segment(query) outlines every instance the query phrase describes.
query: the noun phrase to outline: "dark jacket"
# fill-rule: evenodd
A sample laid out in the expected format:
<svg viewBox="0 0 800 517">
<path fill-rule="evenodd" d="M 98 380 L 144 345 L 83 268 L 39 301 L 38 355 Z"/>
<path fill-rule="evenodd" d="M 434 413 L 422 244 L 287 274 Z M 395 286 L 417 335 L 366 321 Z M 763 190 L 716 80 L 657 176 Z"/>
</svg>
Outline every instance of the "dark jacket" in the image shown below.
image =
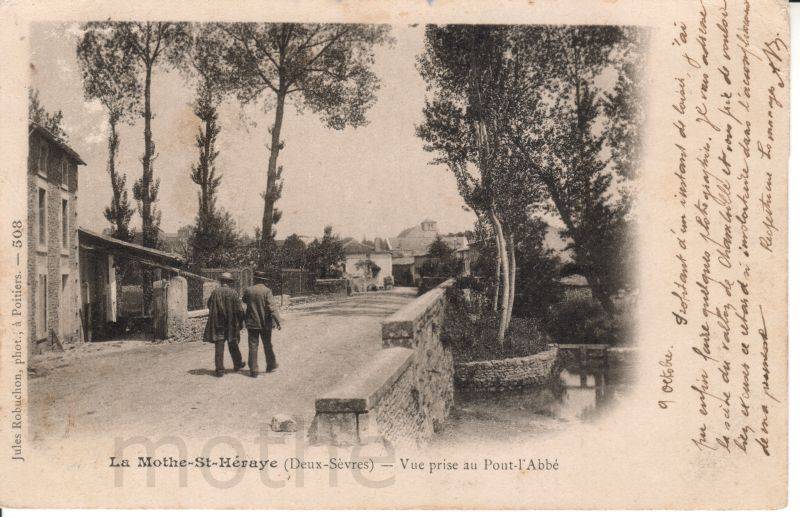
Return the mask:
<svg viewBox="0 0 800 517">
<path fill-rule="evenodd" d="M 238 343 L 240 332 L 242 328 L 243 312 L 240 299 L 236 291 L 227 286 L 222 286 L 215 289 L 210 296 L 207 303 L 209 313 L 204 335 L 204 341 L 211 342 L 226 340 L 230 343 Z"/>
<path fill-rule="evenodd" d="M 243 296 L 243 300 L 246 305 L 245 320 L 245 326 L 249 329 L 265 329 L 272 328 L 273 322 L 280 325 L 281 321 L 276 302 L 270 289 L 262 284 L 256 284 L 245 289 Z"/>
</svg>

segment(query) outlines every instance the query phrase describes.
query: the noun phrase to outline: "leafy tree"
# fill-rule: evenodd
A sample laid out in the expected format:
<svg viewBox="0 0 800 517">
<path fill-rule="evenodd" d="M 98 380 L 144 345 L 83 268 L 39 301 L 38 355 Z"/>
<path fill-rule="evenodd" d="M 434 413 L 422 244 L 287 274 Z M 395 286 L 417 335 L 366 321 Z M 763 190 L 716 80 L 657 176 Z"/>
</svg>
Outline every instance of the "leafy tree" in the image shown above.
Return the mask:
<svg viewBox="0 0 800 517">
<path fill-rule="evenodd" d="M 429 93 L 423 113 L 426 121 L 417 128 L 417 133 L 425 142 L 425 149 L 439 155 L 433 162 L 447 165 L 454 175 L 461 195 L 468 207 L 491 224 L 496 242 L 498 275 L 503 279 L 499 307 L 498 344 L 503 342 L 510 321 L 514 264 L 508 259 L 514 249 L 513 238 L 509 240 L 504 218 L 511 218 L 506 207 L 520 204 L 509 200 L 522 195 L 527 186 L 518 182 L 514 158 L 503 141 L 505 120 L 515 108 L 522 92 L 538 87 L 542 80 L 523 80 L 521 69 L 525 64 L 515 59 L 518 41 L 512 27 L 481 25 L 453 25 L 449 26 L 429 26 L 426 30 L 425 53 L 419 58 L 418 67 L 428 86 Z"/>
<path fill-rule="evenodd" d="M 263 23 L 227 23 L 216 26 L 227 38 L 224 61 L 228 67 L 224 75 L 229 78 L 241 102 L 252 102 L 265 97 L 273 102 L 264 105 L 274 107 L 274 119 L 270 129 L 270 141 L 261 235 L 261 246 L 268 255 L 274 244 L 275 231 L 273 227 L 281 213 L 274 207 L 280 196 L 282 185 L 281 175 L 282 170 L 278 163 L 279 154 L 284 145 L 281 136 L 286 101 L 291 98 L 300 112 L 307 107 L 319 115 L 325 125 L 333 129 L 342 129 L 348 126 L 357 127 L 367 124 L 366 113 L 375 101 L 375 93 L 380 83 L 371 68 L 374 60 L 374 46 L 390 42 L 389 27 L 379 25 Z"/>
<path fill-rule="evenodd" d="M 157 156 L 151 126 L 153 115 L 151 103 L 152 78 L 155 71 L 159 66 L 174 67 L 182 61 L 187 52 L 190 42 L 187 24 L 167 22 L 107 22 L 105 26 L 110 27 L 109 37 L 113 39 L 112 45 L 121 47 L 126 55 L 133 55 L 138 79 L 136 84 L 141 88 L 142 96 L 144 127 L 144 149 L 142 157 L 142 176 L 135 182 L 133 190 L 134 196 L 138 203 L 142 222 L 143 246 L 157 247 L 161 212 L 155 207 L 159 188 L 159 180 L 155 178 L 153 164 Z"/>
<path fill-rule="evenodd" d="M 306 245 L 297 234 L 290 234 L 285 240 L 278 254 L 280 258 L 280 265 L 284 268 L 289 268 L 306 269 Z"/>
<path fill-rule="evenodd" d="M 192 181 L 199 186 L 198 201 L 198 221 L 211 221 L 216 215 L 216 194 L 223 177 L 217 174 L 215 162 L 219 152 L 216 148 L 216 140 L 221 130 L 218 121 L 218 110 L 227 92 L 226 85 L 219 60 L 224 44 L 206 24 L 193 26 L 191 49 L 186 58 L 183 69 L 194 79 L 196 92 L 192 110 L 201 122 L 196 139 L 196 146 L 198 150 L 198 162 L 192 165 L 191 174 Z"/>
<path fill-rule="evenodd" d="M 635 162 L 634 152 L 611 150 L 613 138 L 633 138 L 633 132 L 619 133 L 625 124 L 619 120 L 636 120 L 624 108 L 636 104 L 626 97 L 632 78 L 623 64 L 642 50 L 629 41 L 630 30 L 617 27 L 537 27 L 450 26 L 429 28 L 426 34 L 426 52 L 420 60 L 420 70 L 433 93 L 426 102 L 424 123 L 417 132 L 426 141 L 426 149 L 437 152 L 437 162 L 446 164 L 455 175 L 463 198 L 469 207 L 492 225 L 502 288 L 498 341 L 502 341 L 513 308 L 517 243 L 514 235 L 526 231 L 534 212 L 551 211 L 564 221 L 566 235 L 597 299 L 607 311 L 612 311 L 611 296 L 621 282 L 612 273 L 623 269 L 620 253 L 628 248 L 625 220 L 629 204 L 621 171 Z M 610 67 L 621 71 L 617 77 L 628 82 L 608 92 L 603 90 L 601 77 Z"/>
<path fill-rule="evenodd" d="M 307 251 L 307 262 L 309 270 L 315 272 L 319 278 L 329 278 L 341 276 L 340 264 L 344 261 L 345 257 L 343 246 L 341 241 L 338 235 L 333 233 L 333 227 L 329 225 L 324 228 L 323 238 L 319 239 L 314 239 L 309 245 Z"/>
<path fill-rule="evenodd" d="M 456 257 L 454 251 L 444 240 L 441 236 L 437 235 L 435 239 L 429 246 L 427 252 L 428 258 L 422 266 L 422 272 L 423 276 L 453 276 L 458 274 L 460 269 L 460 263 Z"/>
<path fill-rule="evenodd" d="M 188 243 L 191 254 L 190 259 L 190 266 L 194 269 L 206 268 L 229 267 L 236 265 L 243 265 L 243 256 L 241 248 L 241 239 L 237 230 L 235 222 L 227 211 L 214 211 L 213 213 L 204 215 L 198 214 L 196 222 Z"/>
<path fill-rule="evenodd" d="M 626 272 L 630 271 L 628 215 L 631 203 L 623 180 L 636 166 L 634 129 L 621 134 L 619 127 L 637 118 L 625 108 L 635 106 L 636 102 L 627 96 L 634 90 L 620 86 L 619 81 L 634 81 L 622 73 L 612 95 L 617 97 L 611 102 L 599 79 L 608 69 L 620 48 L 625 48 L 629 59 L 635 61 L 642 52 L 641 46 L 630 39 L 635 31 L 614 26 L 552 27 L 546 37 L 538 40 L 542 53 L 548 56 L 548 64 L 532 73 L 551 75 L 548 87 L 551 101 L 545 105 L 545 115 L 548 125 L 537 125 L 531 121 L 542 113 L 532 113 L 525 109 L 516 110 L 509 120 L 507 135 L 516 150 L 528 182 L 544 185 L 550 202 L 548 208 L 560 218 L 565 227 L 563 234 L 570 242 L 577 265 L 589 282 L 593 295 L 610 316 L 615 310 L 611 299 L 617 291 L 627 285 Z M 616 142 L 621 138 L 628 142 Z"/>
<path fill-rule="evenodd" d="M 48 131 L 59 140 L 66 143 L 68 139 L 67 135 L 63 128 L 63 115 L 61 110 L 51 114 L 46 109 L 42 104 L 39 98 L 39 92 L 37 89 L 29 88 L 28 93 L 29 102 L 28 107 L 28 120 L 39 125 Z"/>
<path fill-rule="evenodd" d="M 132 66 L 136 80 L 126 84 L 135 91 L 127 90 L 130 95 L 140 94 L 144 124 L 144 151 L 142 157 L 142 176 L 136 180 L 133 186 L 133 196 L 137 203 L 142 222 L 142 242 L 145 247 L 159 248 L 160 211 L 155 207 L 160 183 L 154 174 L 153 162 L 157 156 L 151 126 L 153 115 L 151 104 L 152 77 L 158 67 L 173 67 L 179 64 L 186 54 L 190 41 L 187 24 L 167 22 L 108 22 L 88 23 L 83 28 L 93 31 L 97 46 L 115 50 L 106 54 L 128 62 L 115 67 Z M 152 293 L 152 271 L 143 268 L 142 283 L 145 309 L 149 310 Z"/>
<path fill-rule="evenodd" d="M 127 175 L 117 170 L 116 159 L 119 146 L 118 127 L 120 123 L 131 123 L 135 112 L 141 107 L 141 90 L 132 61 L 133 57 L 127 47 L 115 44 L 114 40 L 108 37 L 106 24 L 90 22 L 85 27 L 77 46 L 77 55 L 82 75 L 84 96 L 88 100 L 98 100 L 106 111 L 109 125 L 107 171 L 111 182 L 112 194 L 111 203 L 104 209 L 104 215 L 111 225 L 112 236 L 125 241 L 132 241 L 134 234 L 129 225 L 133 212 L 126 187 Z"/>
</svg>

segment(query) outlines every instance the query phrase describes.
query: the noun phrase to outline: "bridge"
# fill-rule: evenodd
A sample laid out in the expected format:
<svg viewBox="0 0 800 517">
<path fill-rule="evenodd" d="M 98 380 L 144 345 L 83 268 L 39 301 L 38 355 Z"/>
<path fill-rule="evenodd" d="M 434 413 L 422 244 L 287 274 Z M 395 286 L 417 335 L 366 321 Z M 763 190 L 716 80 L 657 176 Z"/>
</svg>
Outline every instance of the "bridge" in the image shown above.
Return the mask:
<svg viewBox="0 0 800 517">
<path fill-rule="evenodd" d="M 256 437 L 261 426 L 277 413 L 293 416 L 304 433 L 314 418 L 317 398 L 360 374 L 357 370 L 381 352 L 383 320 L 416 300 L 414 289 L 397 288 L 390 291 L 370 292 L 332 301 L 312 303 L 285 312 L 283 331 L 273 332 L 274 345 L 280 367 L 276 372 L 253 379 L 245 371 L 233 372 L 230 357 L 226 354 L 227 375 L 222 378 L 213 377 L 213 345 L 200 342 L 115 341 L 83 344 L 59 354 L 44 354 L 33 358 L 29 388 L 31 419 L 30 436 L 34 442 L 60 442 L 66 436 L 182 436 L 201 439 L 222 436 L 234 436 L 244 440 Z M 246 357 L 246 338 L 243 333 L 240 347 Z"/>
</svg>

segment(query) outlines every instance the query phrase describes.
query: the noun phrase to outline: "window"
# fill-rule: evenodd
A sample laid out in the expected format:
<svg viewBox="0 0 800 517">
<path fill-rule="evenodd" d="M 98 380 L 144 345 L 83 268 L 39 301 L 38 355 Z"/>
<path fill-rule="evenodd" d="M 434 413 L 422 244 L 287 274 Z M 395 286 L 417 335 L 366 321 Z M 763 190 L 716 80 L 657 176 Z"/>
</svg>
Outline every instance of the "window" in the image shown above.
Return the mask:
<svg viewBox="0 0 800 517">
<path fill-rule="evenodd" d="M 38 187 L 38 203 L 37 208 L 38 216 L 37 214 L 38 222 L 38 244 L 44 246 L 47 242 L 47 223 L 46 219 L 47 203 L 47 192 L 45 188 Z"/>
<path fill-rule="evenodd" d="M 38 158 L 38 169 L 47 176 L 47 163 L 48 153 L 49 149 L 46 143 L 42 143 L 40 146 L 40 150 Z"/>
<path fill-rule="evenodd" d="M 61 244 L 62 250 L 67 250 L 69 245 L 69 223 L 68 200 L 63 198 L 61 201 L 61 227 L 62 231 L 61 240 Z"/>
<path fill-rule="evenodd" d="M 61 274 L 61 289 L 59 303 L 59 316 L 60 334 L 62 337 L 68 335 L 72 323 L 68 320 L 70 304 L 68 299 L 69 297 L 69 274 Z"/>
<path fill-rule="evenodd" d="M 61 161 L 61 184 L 63 188 L 67 189 L 68 187 L 69 162 L 65 156 Z"/>
<path fill-rule="evenodd" d="M 37 297 L 36 301 L 37 305 L 37 318 L 36 322 L 37 336 L 38 339 L 45 339 L 47 336 L 47 307 L 48 303 L 47 296 L 47 274 L 40 274 L 38 278 L 37 289 Z"/>
</svg>

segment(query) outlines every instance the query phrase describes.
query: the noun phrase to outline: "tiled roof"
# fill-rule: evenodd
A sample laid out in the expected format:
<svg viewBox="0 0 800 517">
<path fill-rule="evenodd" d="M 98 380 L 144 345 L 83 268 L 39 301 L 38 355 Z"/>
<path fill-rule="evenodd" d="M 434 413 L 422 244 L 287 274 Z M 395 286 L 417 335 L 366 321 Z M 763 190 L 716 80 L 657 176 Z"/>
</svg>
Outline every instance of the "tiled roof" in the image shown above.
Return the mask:
<svg viewBox="0 0 800 517">
<path fill-rule="evenodd" d="M 48 130 L 39 124 L 34 122 L 29 122 L 29 134 L 36 132 L 41 135 L 51 143 L 57 146 L 73 159 L 80 165 L 86 165 L 77 152 L 60 139 L 54 135 Z"/>
</svg>

